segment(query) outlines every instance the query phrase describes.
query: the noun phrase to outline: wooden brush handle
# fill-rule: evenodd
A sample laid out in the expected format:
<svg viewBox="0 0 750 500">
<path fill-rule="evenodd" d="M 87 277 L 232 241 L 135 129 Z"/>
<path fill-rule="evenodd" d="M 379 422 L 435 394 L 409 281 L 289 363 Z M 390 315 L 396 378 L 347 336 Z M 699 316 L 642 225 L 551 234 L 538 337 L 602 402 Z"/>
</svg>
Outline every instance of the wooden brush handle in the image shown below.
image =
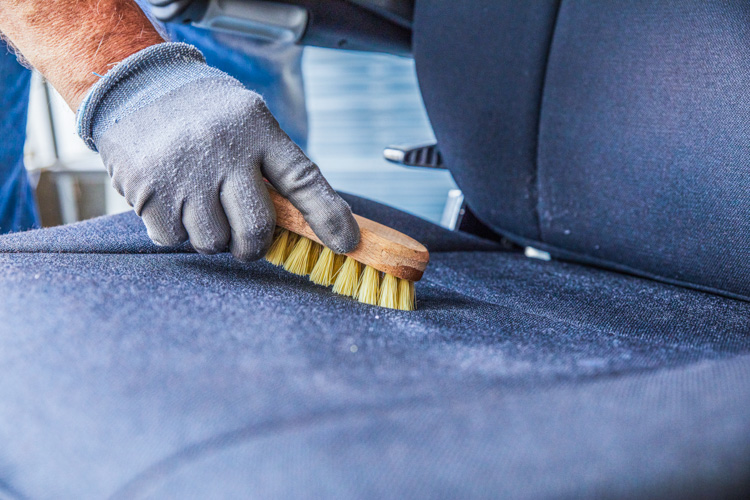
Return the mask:
<svg viewBox="0 0 750 500">
<path fill-rule="evenodd" d="M 419 281 L 429 261 L 429 253 L 424 246 L 412 238 L 398 231 L 355 214 L 354 216 L 360 228 L 361 239 L 354 251 L 345 254 L 359 262 L 394 276 L 412 281 Z M 317 242 L 323 244 L 307 223 L 302 215 L 288 200 L 283 197 L 274 189 L 269 187 L 269 192 L 276 211 L 277 225 Z"/>
</svg>

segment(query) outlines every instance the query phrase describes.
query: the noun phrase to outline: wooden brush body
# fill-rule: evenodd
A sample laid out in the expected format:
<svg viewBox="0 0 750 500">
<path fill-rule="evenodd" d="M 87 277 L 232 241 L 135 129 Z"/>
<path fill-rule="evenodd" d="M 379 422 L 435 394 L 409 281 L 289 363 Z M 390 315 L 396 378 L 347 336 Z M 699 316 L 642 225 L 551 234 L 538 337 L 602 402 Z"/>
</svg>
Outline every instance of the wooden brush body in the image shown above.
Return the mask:
<svg viewBox="0 0 750 500">
<path fill-rule="evenodd" d="M 429 261 L 429 252 L 422 244 L 407 235 L 388 227 L 355 214 L 354 216 L 359 226 L 361 237 L 359 245 L 353 251 L 344 255 L 352 258 L 361 263 L 388 274 L 414 282 L 420 280 Z M 302 214 L 286 199 L 273 189 L 268 189 L 276 211 L 277 225 L 316 242 L 322 244 L 305 220 Z"/>
</svg>

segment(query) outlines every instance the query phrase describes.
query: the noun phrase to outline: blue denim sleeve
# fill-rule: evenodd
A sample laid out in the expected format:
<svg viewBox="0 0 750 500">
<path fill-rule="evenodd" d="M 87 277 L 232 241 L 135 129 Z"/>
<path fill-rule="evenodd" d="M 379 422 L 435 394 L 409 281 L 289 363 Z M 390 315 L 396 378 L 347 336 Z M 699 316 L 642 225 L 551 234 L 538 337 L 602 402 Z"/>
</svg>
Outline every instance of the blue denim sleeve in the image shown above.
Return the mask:
<svg viewBox="0 0 750 500">
<path fill-rule="evenodd" d="M 23 162 L 23 152 L 25 139 L 31 72 L 18 63 L 15 56 L 3 41 L 0 41 L 0 136 L 2 140 L 0 144 L 0 233 L 16 232 L 40 226 L 39 217 L 31 186 Z"/>
</svg>

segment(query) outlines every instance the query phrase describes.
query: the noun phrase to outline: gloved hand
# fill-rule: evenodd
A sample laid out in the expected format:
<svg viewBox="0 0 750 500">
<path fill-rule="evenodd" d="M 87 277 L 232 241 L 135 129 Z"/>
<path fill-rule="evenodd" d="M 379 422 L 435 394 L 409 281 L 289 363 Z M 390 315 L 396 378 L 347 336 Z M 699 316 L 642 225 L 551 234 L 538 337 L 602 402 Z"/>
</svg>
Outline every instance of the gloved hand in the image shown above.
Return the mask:
<svg viewBox="0 0 750 500">
<path fill-rule="evenodd" d="M 275 214 L 263 177 L 296 206 L 325 245 L 338 253 L 352 251 L 359 241 L 359 229 L 346 202 L 331 188 L 318 169 L 280 128 L 261 97 L 221 71 L 207 66 L 201 53 L 189 44 L 165 43 L 144 49 L 116 65 L 88 92 L 77 113 L 78 131 L 89 147 L 100 152 L 114 186 L 142 218 L 153 241 L 161 245 L 176 245 L 189 239 L 194 248 L 201 253 L 217 253 L 228 246 L 234 256 L 242 260 L 253 260 L 263 256 L 271 242 L 275 225 Z"/>
</svg>

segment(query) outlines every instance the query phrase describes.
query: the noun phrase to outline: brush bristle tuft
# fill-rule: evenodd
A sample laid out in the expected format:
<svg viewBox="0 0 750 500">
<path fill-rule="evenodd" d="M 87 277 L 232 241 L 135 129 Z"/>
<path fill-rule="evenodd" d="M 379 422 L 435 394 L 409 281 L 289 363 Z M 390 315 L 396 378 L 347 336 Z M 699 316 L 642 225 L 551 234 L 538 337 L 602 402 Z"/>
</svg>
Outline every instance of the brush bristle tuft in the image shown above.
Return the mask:
<svg viewBox="0 0 750 500">
<path fill-rule="evenodd" d="M 361 302 L 377 306 L 380 286 L 380 272 L 374 268 L 366 265 L 360 279 L 356 298 Z"/>
<path fill-rule="evenodd" d="M 326 247 L 316 242 L 312 241 L 310 252 L 309 251 L 308 269 L 306 274 L 311 274 L 318 260 L 321 255 L 322 251 Z"/>
<path fill-rule="evenodd" d="M 335 256 L 333 268 L 333 274 L 332 278 L 335 282 L 335 279 L 339 271 L 343 265 L 346 259 L 346 255 L 340 254 L 335 254 Z"/>
<path fill-rule="evenodd" d="M 274 240 L 265 257 L 266 260 L 272 264 L 278 266 L 283 265 L 287 255 L 286 250 L 288 240 L 291 233 L 284 229 L 279 228 L 276 233 Z"/>
<path fill-rule="evenodd" d="M 319 257 L 316 262 L 310 274 L 310 280 L 318 285 L 329 286 L 333 284 L 335 271 L 334 268 L 336 257 L 333 251 L 326 247 L 323 247 Z"/>
<path fill-rule="evenodd" d="M 351 257 L 335 253 L 328 248 L 310 239 L 279 227 L 275 232 L 274 240 L 265 257 L 271 264 L 284 267 L 288 272 L 302 276 L 309 275 L 311 281 L 319 285 L 328 286 L 333 285 L 333 293 L 352 297 L 361 302 L 382 307 L 408 311 L 416 310 L 415 288 L 413 282 L 381 272 L 370 266 L 365 266 Z"/>
<path fill-rule="evenodd" d="M 300 237 L 284 263 L 284 269 L 291 273 L 304 276 L 309 274 L 310 268 L 310 258 L 314 242 L 308 238 Z"/>
<path fill-rule="evenodd" d="M 398 280 L 398 306 L 397 308 L 401 310 L 412 311 L 416 309 L 416 303 L 414 282 L 400 278 Z"/>
<path fill-rule="evenodd" d="M 339 294 L 354 297 L 356 297 L 361 267 L 360 263 L 350 257 L 346 257 L 343 264 L 339 269 L 336 275 L 333 288 L 333 292 Z"/>
<path fill-rule="evenodd" d="M 378 301 L 379 306 L 388 308 L 397 309 L 398 307 L 398 278 L 392 275 L 385 273 L 385 274 L 380 287 L 380 291 Z"/>
<path fill-rule="evenodd" d="M 284 253 L 284 262 L 287 260 L 293 249 L 301 237 L 301 236 L 293 232 L 289 231 L 289 235 L 287 240 L 287 244 Z M 284 263 L 282 262 L 281 267 Z"/>
</svg>

